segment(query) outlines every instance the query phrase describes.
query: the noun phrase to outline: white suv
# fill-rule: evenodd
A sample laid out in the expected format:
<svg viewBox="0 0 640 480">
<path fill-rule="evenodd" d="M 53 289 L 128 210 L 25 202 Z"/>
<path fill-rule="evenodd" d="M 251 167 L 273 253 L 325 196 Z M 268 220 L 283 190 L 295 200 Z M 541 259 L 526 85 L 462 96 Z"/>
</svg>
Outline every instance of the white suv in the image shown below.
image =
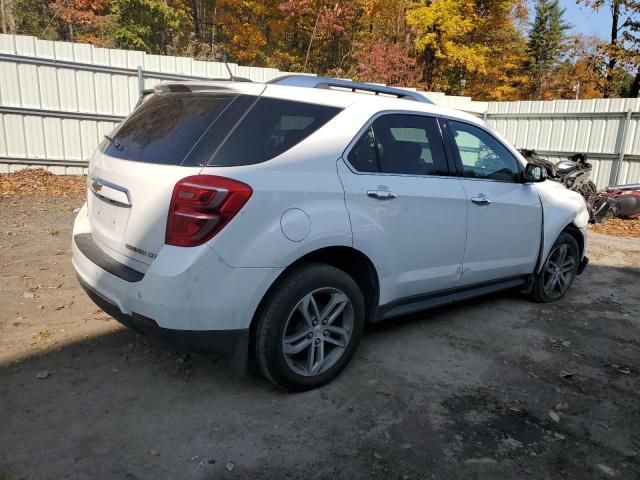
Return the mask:
<svg viewBox="0 0 640 480">
<path fill-rule="evenodd" d="M 322 78 L 289 76 L 267 83 L 223 82 L 164 84 L 154 90 L 103 142 L 90 163 L 87 201 L 75 220 L 72 243 L 73 263 L 82 287 L 103 310 L 133 329 L 163 337 L 177 346 L 227 355 L 235 368 L 243 370 L 252 354 L 262 373 L 278 386 L 293 390 L 313 388 L 329 381 L 341 371 L 357 349 L 365 321 L 374 322 L 512 287 L 527 291 L 537 301 L 547 302 L 561 298 L 585 265 L 587 212 L 581 196 L 545 179 L 542 168 L 529 164 L 498 134 L 473 115 L 439 107 L 415 92 Z"/>
</svg>

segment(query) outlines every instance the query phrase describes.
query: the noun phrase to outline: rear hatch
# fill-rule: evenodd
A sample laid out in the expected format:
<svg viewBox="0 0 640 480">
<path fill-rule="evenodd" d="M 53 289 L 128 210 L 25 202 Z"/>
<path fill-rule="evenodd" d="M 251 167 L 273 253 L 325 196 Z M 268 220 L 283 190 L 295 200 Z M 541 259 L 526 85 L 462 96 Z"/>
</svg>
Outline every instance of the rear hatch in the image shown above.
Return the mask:
<svg viewBox="0 0 640 480">
<path fill-rule="evenodd" d="M 205 87 L 177 85 L 165 86 L 151 95 L 121 124 L 103 140 L 90 165 L 89 172 L 87 205 L 93 240 L 107 254 L 129 267 L 145 272 L 164 244 L 168 212 L 174 187 L 179 180 L 199 173 L 230 132 L 263 91 L 264 84 L 233 84 L 216 87 Z"/>
</svg>

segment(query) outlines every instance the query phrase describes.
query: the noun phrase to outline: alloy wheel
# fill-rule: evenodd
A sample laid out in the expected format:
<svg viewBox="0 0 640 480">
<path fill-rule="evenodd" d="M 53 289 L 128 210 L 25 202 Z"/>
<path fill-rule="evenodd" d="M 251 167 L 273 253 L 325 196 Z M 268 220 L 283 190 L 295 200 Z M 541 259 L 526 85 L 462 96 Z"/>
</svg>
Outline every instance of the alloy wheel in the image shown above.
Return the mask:
<svg viewBox="0 0 640 480">
<path fill-rule="evenodd" d="M 333 366 L 342 356 L 349 344 L 354 326 L 354 313 L 352 304 L 346 294 L 335 288 L 328 287 L 315 290 L 307 294 L 298 302 L 290 313 L 285 326 L 282 341 L 282 349 L 286 363 L 296 374 L 304 376 L 314 376 L 322 373 Z"/>
<path fill-rule="evenodd" d="M 543 278 L 543 288 L 545 293 L 551 298 L 558 298 L 566 292 L 570 285 L 575 274 L 575 269 L 577 261 L 568 245 L 563 243 L 555 247 L 549 256 L 545 266 Z"/>
</svg>

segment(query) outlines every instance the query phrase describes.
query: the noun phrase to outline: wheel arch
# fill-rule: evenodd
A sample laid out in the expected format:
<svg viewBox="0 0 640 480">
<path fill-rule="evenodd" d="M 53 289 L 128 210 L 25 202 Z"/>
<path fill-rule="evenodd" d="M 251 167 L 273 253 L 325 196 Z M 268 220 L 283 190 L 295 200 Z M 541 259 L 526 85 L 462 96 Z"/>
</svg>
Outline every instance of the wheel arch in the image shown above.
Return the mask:
<svg viewBox="0 0 640 480">
<path fill-rule="evenodd" d="M 576 241 L 578 245 L 579 249 L 579 258 L 581 259 L 585 252 L 585 240 L 584 236 L 578 227 L 571 221 L 559 234 L 567 233 L 573 237 Z"/>
<path fill-rule="evenodd" d="M 579 248 L 579 258 L 581 259 L 585 252 L 586 244 L 586 240 L 580 229 L 573 221 L 569 221 L 566 225 L 550 238 L 544 238 L 544 247 L 540 253 L 535 272 L 539 274 L 551 250 L 551 248 L 562 233 L 567 233 L 575 239 Z M 544 233 L 545 237 L 548 234 Z"/>
<path fill-rule="evenodd" d="M 318 249 L 310 252 L 295 260 L 281 272 L 264 294 L 253 315 L 250 326 L 253 335 L 257 319 L 265 305 L 267 299 L 291 270 L 304 264 L 314 262 L 327 264 L 339 269 L 351 276 L 358 285 L 364 297 L 366 313 L 366 318 L 371 318 L 377 310 L 380 290 L 378 273 L 372 261 L 362 252 L 352 247 L 344 246 L 332 246 Z"/>
</svg>

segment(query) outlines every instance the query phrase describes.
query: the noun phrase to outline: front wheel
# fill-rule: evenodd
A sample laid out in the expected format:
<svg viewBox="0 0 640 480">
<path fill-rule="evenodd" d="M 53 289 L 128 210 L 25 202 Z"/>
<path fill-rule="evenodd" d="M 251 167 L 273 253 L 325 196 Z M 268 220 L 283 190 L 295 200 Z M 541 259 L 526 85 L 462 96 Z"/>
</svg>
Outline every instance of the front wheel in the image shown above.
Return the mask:
<svg viewBox="0 0 640 480">
<path fill-rule="evenodd" d="M 265 377 L 281 388 L 300 391 L 315 388 L 332 380 L 346 365 L 354 353 L 361 337 L 364 323 L 364 299 L 355 281 L 343 271 L 328 265 L 315 263 L 303 265 L 286 274 L 266 300 L 257 321 L 255 340 L 255 349 L 258 366 Z"/>
<path fill-rule="evenodd" d="M 538 302 L 545 303 L 556 301 L 564 297 L 576 276 L 580 261 L 578 245 L 574 237 L 567 233 L 562 233 L 555 242 L 543 267 L 540 273 L 536 274 L 533 288 L 531 294 L 533 300 Z"/>
</svg>

